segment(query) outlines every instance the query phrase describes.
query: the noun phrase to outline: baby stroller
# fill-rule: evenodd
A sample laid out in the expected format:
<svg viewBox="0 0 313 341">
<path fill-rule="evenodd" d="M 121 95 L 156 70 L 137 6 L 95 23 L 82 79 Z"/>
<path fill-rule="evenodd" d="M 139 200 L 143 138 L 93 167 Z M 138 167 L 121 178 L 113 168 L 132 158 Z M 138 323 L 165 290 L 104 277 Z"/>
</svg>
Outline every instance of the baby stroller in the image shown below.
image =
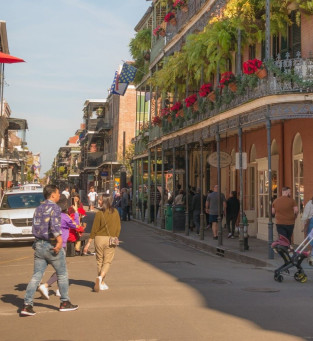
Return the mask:
<svg viewBox="0 0 313 341">
<path fill-rule="evenodd" d="M 313 229 L 299 246 L 295 250 L 290 247 L 290 241 L 285 237 L 279 234 L 279 238 L 277 241 L 273 242 L 271 246 L 275 252 L 279 254 L 284 260 L 284 264 L 275 270 L 274 275 L 274 281 L 282 282 L 284 278 L 282 273 L 286 273 L 289 274 L 289 269 L 294 266 L 298 269 L 294 275 L 294 279 L 299 282 L 304 283 L 307 281 L 307 276 L 304 271 L 301 265 L 302 261 L 310 256 L 310 251 L 304 251 L 313 239 Z"/>
</svg>

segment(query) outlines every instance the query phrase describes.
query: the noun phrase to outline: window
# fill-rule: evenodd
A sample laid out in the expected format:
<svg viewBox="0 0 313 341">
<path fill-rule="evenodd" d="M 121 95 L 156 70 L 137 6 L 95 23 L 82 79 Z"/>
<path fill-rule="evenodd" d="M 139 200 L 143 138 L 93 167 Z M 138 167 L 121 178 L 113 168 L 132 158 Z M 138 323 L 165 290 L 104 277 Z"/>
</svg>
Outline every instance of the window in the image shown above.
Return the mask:
<svg viewBox="0 0 313 341">
<path fill-rule="evenodd" d="M 268 202 L 269 194 L 268 196 L 269 190 L 269 174 L 268 170 L 258 171 L 258 177 L 259 181 L 258 182 L 259 186 L 258 203 L 258 217 L 263 218 L 268 218 L 269 216 L 269 200 Z M 273 170 L 272 171 L 272 200 L 277 197 L 277 179 L 277 171 Z"/>
</svg>

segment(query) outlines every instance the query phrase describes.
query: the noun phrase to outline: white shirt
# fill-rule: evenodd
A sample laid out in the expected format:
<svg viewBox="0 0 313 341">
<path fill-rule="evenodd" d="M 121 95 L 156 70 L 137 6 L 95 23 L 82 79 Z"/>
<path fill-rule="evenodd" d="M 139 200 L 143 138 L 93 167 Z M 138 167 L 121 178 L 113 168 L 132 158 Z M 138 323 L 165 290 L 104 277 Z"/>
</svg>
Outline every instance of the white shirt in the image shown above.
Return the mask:
<svg viewBox="0 0 313 341">
<path fill-rule="evenodd" d="M 97 193 L 95 192 L 89 192 L 88 197 L 90 201 L 95 201 L 97 196 Z"/>
<path fill-rule="evenodd" d="M 67 191 L 65 190 L 61 193 L 66 196 L 67 199 L 69 199 L 70 195 L 71 194 Z"/>
</svg>

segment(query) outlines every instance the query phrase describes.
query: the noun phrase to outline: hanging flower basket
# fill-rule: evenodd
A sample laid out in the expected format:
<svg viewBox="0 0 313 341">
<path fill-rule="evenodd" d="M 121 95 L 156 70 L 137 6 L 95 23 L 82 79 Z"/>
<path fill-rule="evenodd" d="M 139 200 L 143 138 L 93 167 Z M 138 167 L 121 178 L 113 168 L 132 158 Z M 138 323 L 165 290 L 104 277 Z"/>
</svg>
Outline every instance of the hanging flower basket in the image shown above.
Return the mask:
<svg viewBox="0 0 313 341">
<path fill-rule="evenodd" d="M 206 83 L 202 85 L 199 91 L 199 96 L 202 97 L 206 97 L 212 90 L 212 84 L 210 83 Z"/>
<path fill-rule="evenodd" d="M 229 83 L 228 85 L 229 89 L 233 92 L 236 92 L 237 91 L 237 87 L 236 83 Z"/>
<path fill-rule="evenodd" d="M 214 91 L 210 92 L 207 96 L 207 97 L 210 101 L 214 103 L 216 100 L 216 95 Z"/>
<path fill-rule="evenodd" d="M 182 12 L 187 13 L 189 9 L 188 6 L 189 5 L 186 5 L 181 7 Z"/>
<path fill-rule="evenodd" d="M 176 26 L 177 25 L 177 21 L 175 17 L 170 20 L 170 24 L 173 26 Z"/>
<path fill-rule="evenodd" d="M 166 33 L 163 29 L 161 31 L 160 29 L 159 35 L 163 37 L 165 37 Z"/>
<path fill-rule="evenodd" d="M 255 73 L 259 79 L 263 79 L 267 77 L 267 71 L 264 67 L 263 69 L 259 69 L 255 71 Z"/>
<path fill-rule="evenodd" d="M 169 12 L 169 14 L 168 12 L 164 18 L 164 20 L 166 23 L 170 23 L 172 25 L 176 25 L 177 21 L 176 23 L 175 13 L 173 12 Z"/>
<path fill-rule="evenodd" d="M 191 95 L 184 100 L 187 108 L 188 108 L 194 105 L 194 104 L 197 100 L 197 95 L 195 94 L 193 94 Z"/>
</svg>

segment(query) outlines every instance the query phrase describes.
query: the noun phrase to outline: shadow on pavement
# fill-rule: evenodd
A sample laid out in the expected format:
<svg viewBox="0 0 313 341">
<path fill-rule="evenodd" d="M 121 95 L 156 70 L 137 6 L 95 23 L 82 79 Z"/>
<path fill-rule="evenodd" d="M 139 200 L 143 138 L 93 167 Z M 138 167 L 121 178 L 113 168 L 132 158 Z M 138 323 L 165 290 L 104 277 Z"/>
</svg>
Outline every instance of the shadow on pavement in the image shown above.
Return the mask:
<svg viewBox="0 0 313 341">
<path fill-rule="evenodd" d="M 23 308 L 24 300 L 16 295 L 10 294 L 5 294 L 0 297 L 1 301 L 5 303 L 10 304 L 17 307 L 17 313 L 20 313 L 21 309 L 22 306 Z M 50 305 L 41 303 L 38 303 L 36 300 L 36 307 L 46 307 L 53 310 L 59 310 L 59 308 L 55 306 Z"/>
<path fill-rule="evenodd" d="M 122 224 L 121 237 L 122 243 L 120 248 L 176 278 L 178 282 L 185 283 L 200 293 L 205 300 L 208 308 L 251 321 L 263 329 L 285 333 L 297 336 L 310 335 L 312 331 L 311 327 L 306 323 L 302 323 L 302 328 L 298 327 L 296 323 L 292 323 L 290 312 L 282 303 L 286 298 L 286 289 L 283 293 L 283 288 L 276 285 L 272 278 L 272 270 L 269 276 L 270 281 L 266 288 L 253 279 L 256 271 L 261 269 L 251 264 L 246 278 L 242 281 L 223 270 L 223 258 L 216 258 L 217 262 L 221 262 L 221 272 L 209 271 L 210 257 L 208 257 L 208 270 L 200 273 L 193 261 L 193 254 L 201 252 L 177 241 L 168 238 L 156 230 L 148 228 L 137 222 L 127 222 Z M 297 313 L 297 320 L 306 321 L 311 309 L 308 305 L 303 305 L 292 302 Z M 279 319 L 277 319 L 277 309 L 280 305 Z M 182 256 L 177 256 L 180 248 Z M 172 247 L 176 248 L 178 252 L 173 252 Z M 234 285 L 235 281 L 241 285 Z M 238 295 L 238 290 L 243 293 Z M 263 304 L 264 300 L 268 303 Z"/>
<path fill-rule="evenodd" d="M 83 280 L 69 279 L 69 284 L 70 286 L 73 285 L 83 286 L 93 289 L 94 286 L 94 282 L 85 280 Z"/>
</svg>

